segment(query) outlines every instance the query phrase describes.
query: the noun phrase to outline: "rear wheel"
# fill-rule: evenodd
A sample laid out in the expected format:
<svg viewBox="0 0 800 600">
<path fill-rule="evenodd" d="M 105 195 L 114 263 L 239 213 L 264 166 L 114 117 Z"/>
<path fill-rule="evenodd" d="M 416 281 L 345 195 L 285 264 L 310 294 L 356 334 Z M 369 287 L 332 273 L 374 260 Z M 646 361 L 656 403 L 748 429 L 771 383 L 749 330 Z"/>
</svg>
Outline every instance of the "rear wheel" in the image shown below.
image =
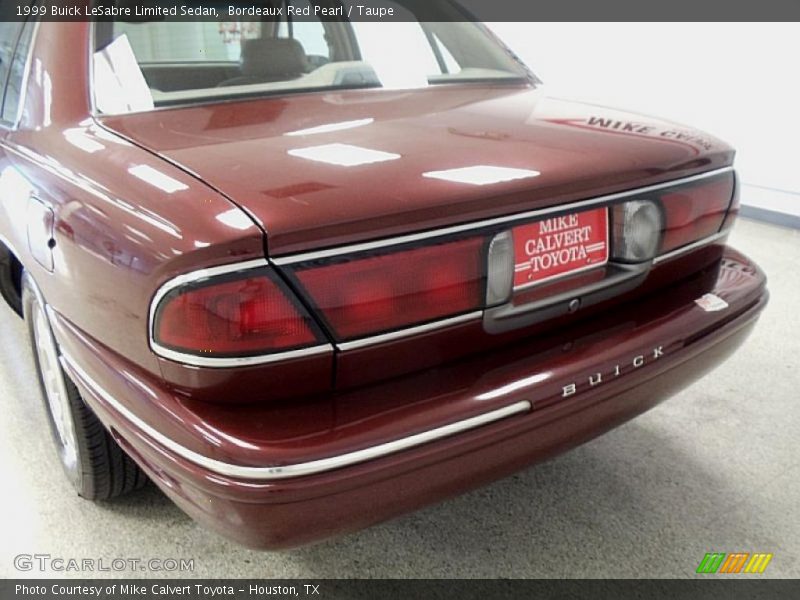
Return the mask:
<svg viewBox="0 0 800 600">
<path fill-rule="evenodd" d="M 146 481 L 146 477 L 139 467 L 123 451 L 84 402 L 78 390 L 62 369 L 59 359 L 60 353 L 51 328 L 43 300 L 29 275 L 25 273 L 22 279 L 22 301 L 24 314 L 28 327 L 39 384 L 53 437 L 63 469 L 79 495 L 90 500 L 106 500 L 142 487 Z"/>
</svg>

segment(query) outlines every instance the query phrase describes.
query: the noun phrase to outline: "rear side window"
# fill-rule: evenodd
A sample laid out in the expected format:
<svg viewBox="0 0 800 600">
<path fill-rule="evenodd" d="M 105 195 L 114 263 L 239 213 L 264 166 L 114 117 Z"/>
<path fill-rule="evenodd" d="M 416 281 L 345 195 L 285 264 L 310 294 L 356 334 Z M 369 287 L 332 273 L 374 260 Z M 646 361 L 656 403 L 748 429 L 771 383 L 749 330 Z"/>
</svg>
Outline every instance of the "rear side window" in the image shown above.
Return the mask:
<svg viewBox="0 0 800 600">
<path fill-rule="evenodd" d="M 2 113 L 2 120 L 11 123 L 16 123 L 22 94 L 25 71 L 29 55 L 34 25 L 33 21 L 27 21 L 24 25 L 18 39 L 16 50 L 11 61 L 6 81 Z"/>
<path fill-rule="evenodd" d="M 0 98 L 3 95 L 6 85 L 17 42 L 23 23 L 19 22 L 0 22 Z"/>
</svg>

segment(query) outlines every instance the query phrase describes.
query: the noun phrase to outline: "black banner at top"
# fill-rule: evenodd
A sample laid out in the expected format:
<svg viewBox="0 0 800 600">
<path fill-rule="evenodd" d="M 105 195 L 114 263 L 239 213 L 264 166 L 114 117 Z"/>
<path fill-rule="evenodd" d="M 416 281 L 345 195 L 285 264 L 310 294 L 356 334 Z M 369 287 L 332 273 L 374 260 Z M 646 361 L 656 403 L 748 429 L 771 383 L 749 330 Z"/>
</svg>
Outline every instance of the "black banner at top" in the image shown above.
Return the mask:
<svg viewBox="0 0 800 600">
<path fill-rule="evenodd" d="M 800 21 L 800 0 L 760 0 L 756 2 L 733 2 L 729 0 L 671 0 L 667 1 L 641 0 L 0 0 L 0 21 L 17 21 L 32 18 L 55 21 L 112 20 L 135 21 L 158 20 L 197 20 L 201 21 L 320 20 L 383 21 L 387 22 L 418 21 L 553 22 L 558 21 Z"/>
</svg>

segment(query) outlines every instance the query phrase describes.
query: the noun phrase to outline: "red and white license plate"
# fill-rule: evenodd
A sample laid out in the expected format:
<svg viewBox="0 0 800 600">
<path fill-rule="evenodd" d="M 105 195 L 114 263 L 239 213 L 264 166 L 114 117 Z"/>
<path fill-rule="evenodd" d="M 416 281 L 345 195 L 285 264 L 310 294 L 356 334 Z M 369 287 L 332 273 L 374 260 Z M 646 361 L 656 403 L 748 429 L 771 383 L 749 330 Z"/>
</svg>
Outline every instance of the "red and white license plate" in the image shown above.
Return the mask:
<svg viewBox="0 0 800 600">
<path fill-rule="evenodd" d="M 606 263 L 609 256 L 608 229 L 608 216 L 606 208 L 599 208 L 550 218 L 516 227 L 512 231 L 513 235 L 515 263 L 514 288 L 517 289 L 542 283 L 562 276 L 597 267 Z"/>
</svg>

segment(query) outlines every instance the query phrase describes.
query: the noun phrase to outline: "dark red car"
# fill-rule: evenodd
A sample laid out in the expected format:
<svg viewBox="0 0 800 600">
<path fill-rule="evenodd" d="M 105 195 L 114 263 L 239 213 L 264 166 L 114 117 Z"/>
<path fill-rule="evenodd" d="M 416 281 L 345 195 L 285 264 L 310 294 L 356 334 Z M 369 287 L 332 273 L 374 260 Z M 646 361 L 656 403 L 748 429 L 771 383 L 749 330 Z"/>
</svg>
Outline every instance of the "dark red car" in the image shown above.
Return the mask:
<svg viewBox="0 0 800 600">
<path fill-rule="evenodd" d="M 445 12 L 434 22 L 363 23 L 331 20 L 265 18 L 253 23 L 142 21 L 0 23 L 0 84 L 4 87 L 0 152 L 0 289 L 11 307 L 27 319 L 53 432 L 65 470 L 81 496 L 103 500 L 136 488 L 148 477 L 195 520 L 247 545 L 270 548 L 295 545 L 366 526 L 496 479 L 575 446 L 649 409 L 721 362 L 746 338 L 767 301 L 764 273 L 725 243 L 739 208 L 732 148 L 706 134 L 652 118 L 545 97 L 535 76 L 480 24 L 459 21 Z"/>
</svg>

